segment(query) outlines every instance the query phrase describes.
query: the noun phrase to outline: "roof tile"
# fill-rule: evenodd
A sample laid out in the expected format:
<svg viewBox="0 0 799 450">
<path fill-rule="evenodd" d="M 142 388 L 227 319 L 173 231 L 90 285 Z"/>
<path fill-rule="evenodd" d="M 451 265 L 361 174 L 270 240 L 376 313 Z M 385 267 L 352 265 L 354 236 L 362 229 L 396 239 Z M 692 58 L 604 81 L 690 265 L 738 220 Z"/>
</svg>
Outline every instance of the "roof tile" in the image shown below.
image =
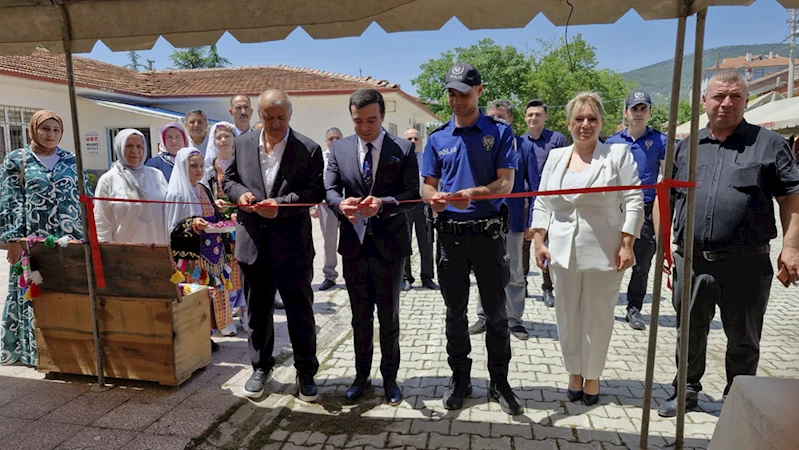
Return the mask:
<svg viewBox="0 0 799 450">
<path fill-rule="evenodd" d="M 399 89 L 399 85 L 369 77 L 358 77 L 313 69 L 299 68 L 282 65 L 257 67 L 251 66 L 228 68 L 173 70 L 141 72 L 82 57 L 73 57 L 76 82 L 79 86 L 149 97 L 219 96 L 239 94 L 256 94 L 270 88 L 279 88 L 289 92 L 319 92 L 352 91 L 362 88 L 376 88 Z M 64 56 L 37 49 L 31 56 L 0 56 L 0 74 L 19 75 L 58 82 L 66 83 L 66 66 Z"/>
</svg>

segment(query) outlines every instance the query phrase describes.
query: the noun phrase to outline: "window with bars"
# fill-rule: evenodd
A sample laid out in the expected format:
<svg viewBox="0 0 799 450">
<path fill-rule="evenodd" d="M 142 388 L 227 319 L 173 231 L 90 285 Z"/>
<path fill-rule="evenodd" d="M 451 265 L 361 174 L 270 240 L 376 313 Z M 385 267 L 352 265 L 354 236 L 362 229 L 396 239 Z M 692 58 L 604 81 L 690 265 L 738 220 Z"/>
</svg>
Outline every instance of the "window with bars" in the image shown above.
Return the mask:
<svg viewBox="0 0 799 450">
<path fill-rule="evenodd" d="M 0 160 L 5 158 L 6 153 L 23 147 L 28 144 L 29 138 L 26 131 L 31 118 L 38 109 L 0 105 Z"/>
</svg>

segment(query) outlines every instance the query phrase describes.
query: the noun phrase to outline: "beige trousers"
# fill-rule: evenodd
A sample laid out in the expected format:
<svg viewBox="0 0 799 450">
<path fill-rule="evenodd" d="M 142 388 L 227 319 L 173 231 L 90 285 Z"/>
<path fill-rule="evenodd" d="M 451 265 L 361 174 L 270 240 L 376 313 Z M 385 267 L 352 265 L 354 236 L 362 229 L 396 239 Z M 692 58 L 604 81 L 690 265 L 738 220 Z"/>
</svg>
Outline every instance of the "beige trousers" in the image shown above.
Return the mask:
<svg viewBox="0 0 799 450">
<path fill-rule="evenodd" d="M 551 265 L 553 279 L 558 333 L 566 370 L 571 374 L 581 375 L 586 379 L 598 379 L 604 368 L 615 319 L 614 308 L 617 302 L 624 272 L 610 271 L 590 271 L 580 272 Z"/>
</svg>

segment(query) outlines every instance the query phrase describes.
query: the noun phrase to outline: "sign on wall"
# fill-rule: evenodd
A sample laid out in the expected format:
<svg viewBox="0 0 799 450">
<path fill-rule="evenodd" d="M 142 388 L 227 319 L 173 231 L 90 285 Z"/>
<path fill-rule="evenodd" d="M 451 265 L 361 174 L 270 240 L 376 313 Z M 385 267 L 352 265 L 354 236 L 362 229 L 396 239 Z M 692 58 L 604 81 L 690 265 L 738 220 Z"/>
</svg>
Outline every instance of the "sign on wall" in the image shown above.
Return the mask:
<svg viewBox="0 0 799 450">
<path fill-rule="evenodd" d="M 84 138 L 85 156 L 100 156 L 100 136 L 98 132 L 84 132 Z"/>
</svg>

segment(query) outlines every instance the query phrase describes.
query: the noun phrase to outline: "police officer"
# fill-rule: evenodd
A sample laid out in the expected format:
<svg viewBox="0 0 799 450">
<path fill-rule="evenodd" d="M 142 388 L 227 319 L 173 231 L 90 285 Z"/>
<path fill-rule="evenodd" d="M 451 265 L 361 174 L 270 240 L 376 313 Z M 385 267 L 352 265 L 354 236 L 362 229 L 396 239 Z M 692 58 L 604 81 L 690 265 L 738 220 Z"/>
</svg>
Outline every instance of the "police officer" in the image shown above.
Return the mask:
<svg viewBox="0 0 799 450">
<path fill-rule="evenodd" d="M 663 169 L 666 149 L 666 136 L 658 131 L 647 126 L 652 106 L 650 95 L 646 91 L 638 90 L 631 93 L 627 99 L 624 114 L 628 122 L 628 127 L 604 141 L 608 144 L 615 143 L 627 144 L 630 148 L 638 169 L 638 174 L 642 185 L 656 184 Z M 627 308 L 626 319 L 632 329 L 645 330 L 646 326 L 641 314 L 645 294 L 647 290 L 648 276 L 652 260 L 656 250 L 656 231 L 655 224 L 660 220 L 653 220 L 653 213 L 657 219 L 656 197 L 655 189 L 644 189 L 644 203 L 645 219 L 639 238 L 635 241 L 633 249 L 636 263 L 633 267 L 627 291 Z"/>
<path fill-rule="evenodd" d="M 511 358 L 505 288 L 509 280 L 509 261 L 503 229 L 508 223 L 500 217 L 503 199 L 472 201 L 470 197 L 511 193 L 516 166 L 516 157 L 513 145 L 514 135 L 510 127 L 483 114 L 477 105 L 483 89 L 479 71 L 470 64 L 458 62 L 448 70 L 445 81 L 449 104 L 453 113 L 452 119 L 430 134 L 424 154 L 422 174 L 424 178 L 423 197 L 438 214 L 435 224 L 439 237 L 437 244 L 439 281 L 447 309 L 446 326 L 448 361 L 453 373 L 449 387 L 443 398 L 444 408 L 452 410 L 462 408 L 464 397 L 471 393 L 471 348 L 468 330 L 467 309 L 471 270 L 475 273 L 486 319 L 486 344 L 488 352 L 488 369 L 490 376 L 489 397 L 498 401 L 502 410 L 509 414 L 521 414 L 523 410 L 508 382 L 508 366 Z"/>
</svg>

